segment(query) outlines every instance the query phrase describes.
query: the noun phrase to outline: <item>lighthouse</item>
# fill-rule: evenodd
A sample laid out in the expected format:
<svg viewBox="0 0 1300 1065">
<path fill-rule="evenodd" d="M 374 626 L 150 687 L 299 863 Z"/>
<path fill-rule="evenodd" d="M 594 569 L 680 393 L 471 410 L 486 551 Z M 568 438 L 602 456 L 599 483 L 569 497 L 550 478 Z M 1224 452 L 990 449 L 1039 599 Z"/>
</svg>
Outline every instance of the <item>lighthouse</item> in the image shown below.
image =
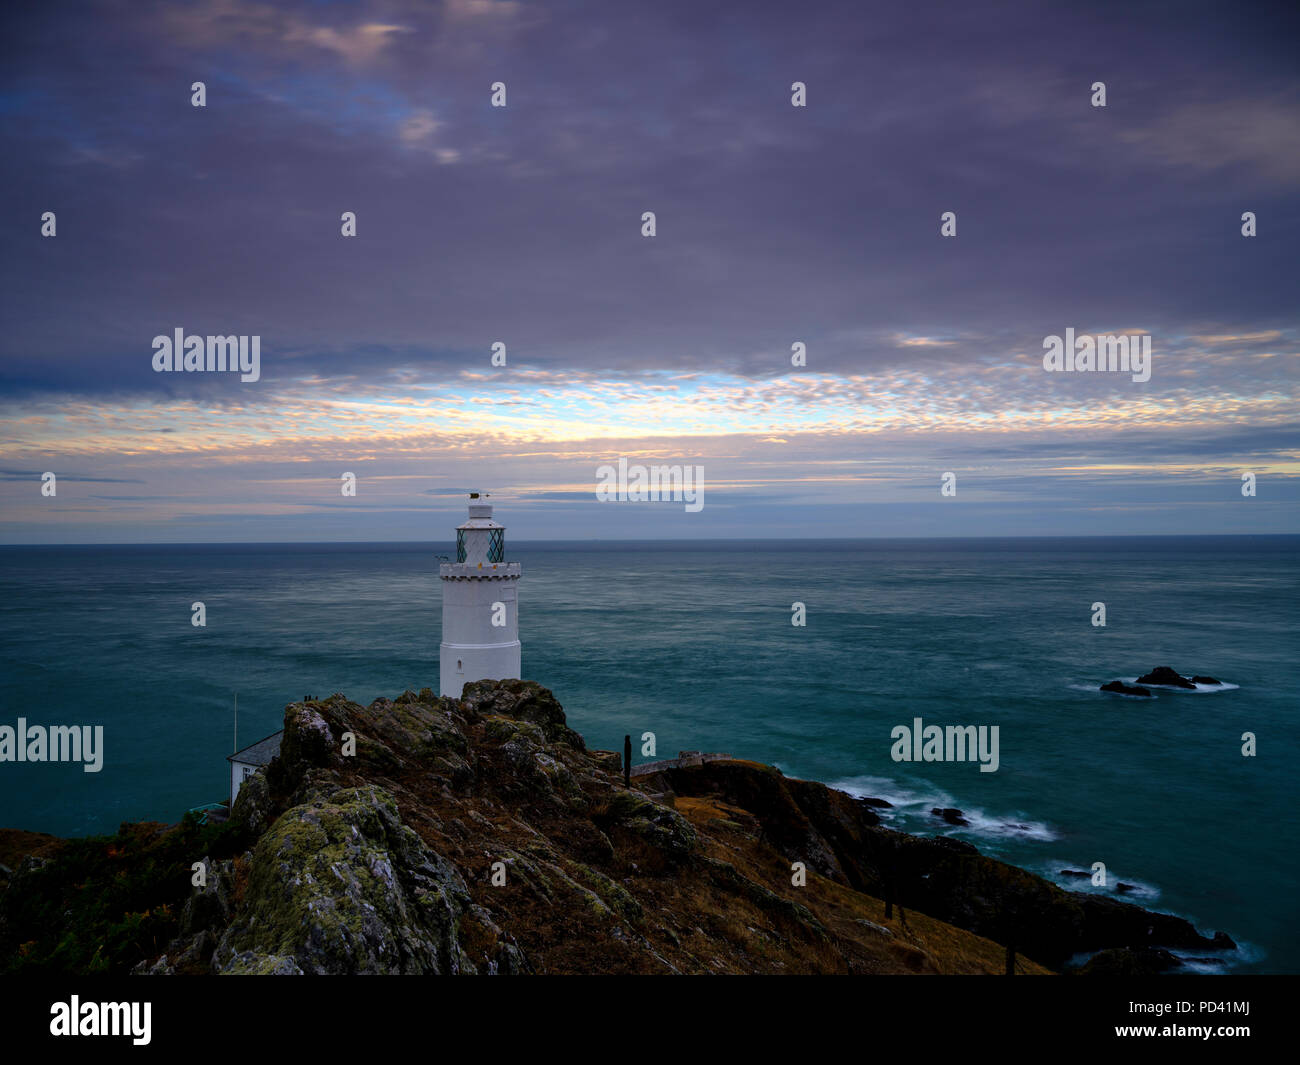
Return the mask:
<svg viewBox="0 0 1300 1065">
<path fill-rule="evenodd" d="M 470 493 L 468 520 L 457 528 L 456 562 L 442 562 L 439 572 L 443 590 L 442 639 L 440 650 L 440 695 L 459 698 L 465 684 L 474 680 L 520 678 L 521 647 L 518 635 L 517 588 L 522 566 L 505 561 L 504 526 L 492 519 L 492 505 L 481 500 L 478 493 Z"/>
</svg>

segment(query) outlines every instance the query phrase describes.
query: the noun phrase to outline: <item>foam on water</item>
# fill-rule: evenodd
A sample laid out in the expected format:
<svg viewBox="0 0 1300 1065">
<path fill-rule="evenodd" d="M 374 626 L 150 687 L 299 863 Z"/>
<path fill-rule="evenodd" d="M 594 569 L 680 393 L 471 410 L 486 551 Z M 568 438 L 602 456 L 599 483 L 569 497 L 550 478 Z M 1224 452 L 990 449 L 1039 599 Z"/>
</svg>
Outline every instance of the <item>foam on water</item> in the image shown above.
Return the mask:
<svg viewBox="0 0 1300 1065">
<path fill-rule="evenodd" d="M 1138 685 L 1151 689 L 1186 694 L 1205 694 L 1233 690 L 1239 690 L 1240 686 L 1236 684 L 1222 682 L 1216 685 L 1196 684 L 1194 690 L 1171 685 L 1163 685 L 1148 683 L 1139 683 L 1137 676 L 1116 678 L 1127 684 Z"/>
<path fill-rule="evenodd" d="M 1108 866 L 1106 872 L 1106 883 L 1105 887 L 1093 885 L 1091 878 L 1091 862 L 1080 862 L 1062 859 L 1053 859 L 1039 864 L 1037 868 L 1038 874 L 1050 880 L 1065 890 L 1111 896 L 1123 901 L 1131 901 L 1145 906 L 1161 896 L 1160 889 L 1155 885 L 1132 876 L 1119 874 Z M 1070 869 L 1089 873 L 1088 878 L 1063 876 L 1061 870 Z M 1132 890 L 1120 892 L 1119 883 L 1131 885 Z"/>
<path fill-rule="evenodd" d="M 1265 952 L 1253 943 L 1241 941 L 1237 941 L 1237 951 L 1222 951 L 1171 949 L 1170 953 L 1182 961 L 1186 972 L 1201 975 L 1218 975 L 1234 969 L 1255 964 L 1265 958 Z"/>
<path fill-rule="evenodd" d="M 1041 841 L 1051 841 L 1058 838 L 1057 833 L 1046 824 L 1026 819 L 1022 816 L 1006 817 L 992 815 L 977 807 L 964 805 L 942 789 L 927 785 L 924 790 L 910 788 L 889 778 L 869 776 L 858 776 L 833 782 L 829 786 L 860 798 L 881 798 L 891 803 L 893 808 L 875 808 L 882 819 L 901 826 L 904 821 L 917 820 L 907 830 L 950 836 L 965 834 L 995 838 L 1011 837 Z M 937 808 L 958 808 L 970 824 L 966 826 L 951 825 L 932 815 L 931 810 Z"/>
<path fill-rule="evenodd" d="M 1130 695 L 1125 693 L 1107 692 L 1101 692 L 1099 684 L 1090 685 L 1076 684 L 1071 684 L 1067 686 L 1070 690 L 1115 696 L 1122 698 L 1149 702 L 1159 697 L 1155 695 L 1148 696 Z M 1143 687 L 1151 688 L 1156 686 L 1143 685 Z"/>
<path fill-rule="evenodd" d="M 1125 698 L 1147 700 L 1158 698 L 1154 693 L 1162 691 L 1183 694 L 1208 694 L 1241 689 L 1240 685 L 1224 682 L 1214 685 L 1196 684 L 1194 689 L 1188 689 L 1175 686 L 1139 682 L 1137 676 L 1111 678 L 1129 685 L 1140 686 L 1154 692 L 1151 697 L 1128 695 L 1124 693 L 1100 692 L 1101 684 L 1109 681 L 1087 684 L 1072 683 L 1066 686 L 1070 690 L 1119 696 Z"/>
</svg>

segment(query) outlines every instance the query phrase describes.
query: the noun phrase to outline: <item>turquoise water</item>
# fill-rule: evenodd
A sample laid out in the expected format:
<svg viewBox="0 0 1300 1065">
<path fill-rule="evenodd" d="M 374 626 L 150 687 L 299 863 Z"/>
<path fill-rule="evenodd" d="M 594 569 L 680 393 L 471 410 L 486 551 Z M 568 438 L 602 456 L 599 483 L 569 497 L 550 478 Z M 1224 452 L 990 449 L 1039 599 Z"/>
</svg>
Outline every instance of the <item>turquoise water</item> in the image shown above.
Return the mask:
<svg viewBox="0 0 1300 1065">
<path fill-rule="evenodd" d="M 1300 537 L 510 544 L 508 558 L 524 563 L 520 593 L 524 675 L 551 687 L 591 746 L 620 750 L 624 733 L 654 732 L 660 758 L 685 749 L 722 750 L 778 765 L 786 772 L 892 800 L 897 827 L 955 835 L 1043 875 L 1105 861 L 1111 880 L 1135 885 L 1128 899 L 1228 932 L 1244 945 L 1242 970 L 1300 972 L 1300 936 L 1292 899 L 1298 871 L 1295 626 L 1300 578 Z M 0 824 L 67 835 L 110 832 L 124 819 L 175 820 L 185 808 L 224 797 L 236 691 L 241 747 L 276 730 L 286 701 L 340 691 L 359 702 L 437 683 L 441 597 L 434 556 L 451 544 L 274 545 L 0 548 L 0 724 L 104 724 L 105 767 L 93 775 L 76 765 L 0 763 Z M 1000 769 L 982 774 L 975 763 L 894 763 L 890 730 L 917 717 L 927 724 L 1000 726 Z M 1197 693 L 1162 691 L 1150 702 L 1100 694 L 1095 686 L 1165 664 L 1237 686 Z M 928 815 L 932 806 L 959 806 L 973 823 L 969 829 L 944 826 Z M 191 602 L 206 603 L 207 628 L 191 626 Z M 1240 755 L 1245 730 L 1258 735 L 1258 757 Z M 807 626 L 790 625 L 794 601 L 806 603 Z M 1106 603 L 1107 627 L 1090 624 L 1095 601 Z"/>
</svg>

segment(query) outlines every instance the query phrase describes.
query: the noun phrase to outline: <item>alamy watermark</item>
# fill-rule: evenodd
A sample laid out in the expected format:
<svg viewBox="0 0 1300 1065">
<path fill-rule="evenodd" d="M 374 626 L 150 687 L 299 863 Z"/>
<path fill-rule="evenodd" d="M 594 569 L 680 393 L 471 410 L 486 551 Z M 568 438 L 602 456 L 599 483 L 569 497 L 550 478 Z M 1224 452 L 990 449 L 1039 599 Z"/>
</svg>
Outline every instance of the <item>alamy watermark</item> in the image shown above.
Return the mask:
<svg viewBox="0 0 1300 1065">
<path fill-rule="evenodd" d="M 980 772 L 996 772 L 999 766 L 999 726 L 972 725 L 956 726 L 923 725 L 922 718 L 914 718 L 912 726 L 900 725 L 892 728 L 890 735 L 895 742 L 891 748 L 891 759 L 896 762 L 953 762 L 980 761 Z"/>
<path fill-rule="evenodd" d="M 58 1001 L 50 1006 L 51 1017 L 49 1031 L 52 1036 L 129 1036 L 134 1045 L 148 1045 L 151 1040 L 151 1002 L 81 1002 L 78 995 L 72 995 L 68 1002 Z"/>
<path fill-rule="evenodd" d="M 595 493 L 599 502 L 683 502 L 685 512 L 698 513 L 703 508 L 704 480 L 703 466 L 666 465 L 646 466 L 638 464 L 629 464 L 626 458 L 619 458 L 617 466 L 603 465 L 596 470 L 598 482 Z"/>
<path fill-rule="evenodd" d="M 152 364 L 154 372 L 239 372 L 241 382 L 250 383 L 260 380 L 260 336 L 188 335 L 178 326 L 173 336 L 159 335 L 152 340 L 154 352 Z"/>
<path fill-rule="evenodd" d="M 1043 339 L 1043 369 L 1048 372 L 1073 372 L 1102 371 L 1131 373 L 1133 382 L 1144 383 L 1151 377 L 1151 338 L 1149 334 L 1107 334 L 1101 335 L 1079 334 L 1072 328 L 1066 328 L 1064 338 L 1052 334 Z"/>
<path fill-rule="evenodd" d="M 92 773 L 99 772 L 103 766 L 103 726 L 28 726 L 26 718 L 19 717 L 16 726 L 0 725 L 0 762 L 83 762 L 83 772 Z"/>
</svg>

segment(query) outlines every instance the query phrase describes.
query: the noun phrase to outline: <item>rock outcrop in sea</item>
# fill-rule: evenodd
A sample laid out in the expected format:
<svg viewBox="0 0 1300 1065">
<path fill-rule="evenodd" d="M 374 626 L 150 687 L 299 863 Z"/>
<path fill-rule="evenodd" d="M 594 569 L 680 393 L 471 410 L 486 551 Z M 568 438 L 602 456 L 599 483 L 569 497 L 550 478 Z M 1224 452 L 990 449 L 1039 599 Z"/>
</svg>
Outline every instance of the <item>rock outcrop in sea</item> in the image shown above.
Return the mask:
<svg viewBox="0 0 1300 1065">
<path fill-rule="evenodd" d="M 1149 689 L 1142 687 L 1129 685 L 1117 680 L 1100 685 L 1101 692 L 1107 692 L 1135 697 L 1142 697 L 1151 698 L 1152 694 Z"/>
<path fill-rule="evenodd" d="M 1220 681 L 1208 676 L 1195 676 L 1190 679 L 1181 675 L 1168 666 L 1158 666 L 1149 673 L 1138 678 L 1138 683 L 1181 688 L 1189 690 L 1194 690 L 1198 684 L 1211 685 L 1218 685 Z"/>
<path fill-rule="evenodd" d="M 884 827 L 875 811 L 883 806 L 743 759 L 706 761 L 639 775 L 625 789 L 617 753 L 588 750 L 550 691 L 528 681 L 470 683 L 459 700 L 413 691 L 363 707 L 340 695 L 288 705 L 280 756 L 242 786 L 228 824 L 128 824 L 115 837 L 59 841 L 24 833 L 0 833 L 0 912 L 0 971 L 275 974 L 778 973 L 1002 973 L 1011 943 L 1018 973 L 1059 971 L 1076 955 L 1103 951 L 1088 972 L 1167 971 L 1170 950 L 1232 951 L 1228 936 L 1204 937 L 1187 921 L 1104 896 L 1071 892 L 950 838 L 907 835 Z M 961 811 L 938 812 L 954 824 Z"/>
<path fill-rule="evenodd" d="M 1148 685 L 1179 688 L 1186 690 L 1196 690 L 1198 685 L 1217 686 L 1222 683 L 1211 676 L 1197 675 L 1188 679 L 1167 666 L 1160 666 L 1137 679 L 1137 685 L 1130 685 L 1117 679 L 1100 686 L 1100 691 L 1137 697 L 1153 697 L 1152 691 L 1140 685 Z"/>
</svg>

